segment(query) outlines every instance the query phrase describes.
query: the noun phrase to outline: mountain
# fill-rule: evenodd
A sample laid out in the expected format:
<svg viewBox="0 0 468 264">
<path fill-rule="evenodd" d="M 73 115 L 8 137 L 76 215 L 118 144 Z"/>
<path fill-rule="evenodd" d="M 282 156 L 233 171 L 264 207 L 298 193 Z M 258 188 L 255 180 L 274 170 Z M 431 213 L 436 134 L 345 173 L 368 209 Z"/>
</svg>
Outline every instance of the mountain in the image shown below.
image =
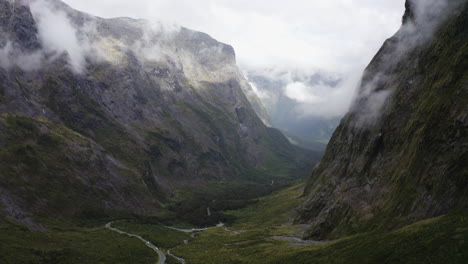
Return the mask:
<svg viewBox="0 0 468 264">
<path fill-rule="evenodd" d="M 292 146 L 282 133 L 265 125 L 257 115 L 243 92 L 252 89 L 237 68 L 234 48 L 213 39 L 209 35 L 183 28 L 127 18 L 104 19 L 76 11 L 58 0 L 39 1 L 0 0 L 0 213 L 31 228 L 37 228 L 29 216 L 34 215 L 94 216 L 110 211 L 122 211 L 140 214 L 156 212 L 168 202 L 182 197 L 184 193 L 203 188 L 212 182 L 220 186 L 249 183 L 259 186 L 281 185 L 305 176 L 305 170 L 319 159 L 319 154 Z"/>
<path fill-rule="evenodd" d="M 246 75 L 254 90 L 262 102 L 270 119 L 272 125 L 280 129 L 291 138 L 293 142 L 300 146 L 305 148 L 323 151 L 331 136 L 338 125 L 341 117 L 327 117 L 315 115 L 307 115 L 302 112 L 300 102 L 288 95 L 288 89 L 292 89 L 294 85 L 300 85 L 314 93 L 314 89 L 325 89 L 330 91 L 337 88 L 341 81 L 338 77 L 322 73 L 308 74 L 296 71 L 263 70 L 265 71 L 248 71 Z M 309 108 L 318 106 L 307 105 L 308 109 Z M 259 115 L 263 112 L 257 112 Z"/>
<path fill-rule="evenodd" d="M 334 133 L 322 161 L 313 171 L 304 193 L 307 198 L 301 207 L 297 222 L 308 224 L 307 238 L 331 239 L 368 231 L 394 229 L 420 220 L 468 210 L 468 60 L 467 1 L 425 1 L 407 0 L 402 28 L 391 38 L 387 40 L 367 68 L 362 79 L 357 99 Z"/>
</svg>

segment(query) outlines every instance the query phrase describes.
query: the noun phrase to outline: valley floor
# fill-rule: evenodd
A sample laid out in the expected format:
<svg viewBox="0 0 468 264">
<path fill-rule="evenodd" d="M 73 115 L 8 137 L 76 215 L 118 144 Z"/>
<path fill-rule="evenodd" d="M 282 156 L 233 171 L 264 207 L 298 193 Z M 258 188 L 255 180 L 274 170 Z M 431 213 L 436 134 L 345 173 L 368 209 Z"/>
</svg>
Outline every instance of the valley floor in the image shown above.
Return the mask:
<svg viewBox="0 0 468 264">
<path fill-rule="evenodd" d="M 462 215 L 444 216 L 419 222 L 401 229 L 385 233 L 378 232 L 361 234 L 334 241 L 305 241 L 300 238 L 305 227 L 300 225 L 293 225 L 290 217 L 298 204 L 302 201 L 302 184 L 263 198 L 256 204 L 244 209 L 230 212 L 239 218 L 232 226 L 207 230 L 186 244 L 176 249 L 174 253 L 196 264 L 223 263 L 250 263 L 254 264 L 287 263 L 295 264 L 308 263 L 341 263 L 345 264 L 358 263 L 468 263 L 468 215 Z"/>
<path fill-rule="evenodd" d="M 161 249 L 166 255 L 166 264 L 181 263 L 183 258 L 190 264 L 211 264 L 250 263 L 254 264 L 287 263 L 436 263 L 468 263 L 468 215 L 459 215 L 443 216 L 419 222 L 395 231 L 361 234 L 333 241 L 304 241 L 300 237 L 305 227 L 300 225 L 293 225 L 291 217 L 297 205 L 304 200 L 301 196 L 303 185 L 298 185 L 262 198 L 258 202 L 243 209 L 225 212 L 238 218 L 232 225 L 209 228 L 203 231 L 192 232 L 170 228 L 153 220 L 119 221 L 112 223 L 112 227 L 139 236 Z M 137 238 L 117 233 L 104 227 L 105 222 L 82 223 L 73 221 L 42 219 L 41 223 L 48 228 L 50 232 L 32 232 L 4 220 L 0 222 L 0 263 L 158 263 L 157 254 Z"/>
</svg>

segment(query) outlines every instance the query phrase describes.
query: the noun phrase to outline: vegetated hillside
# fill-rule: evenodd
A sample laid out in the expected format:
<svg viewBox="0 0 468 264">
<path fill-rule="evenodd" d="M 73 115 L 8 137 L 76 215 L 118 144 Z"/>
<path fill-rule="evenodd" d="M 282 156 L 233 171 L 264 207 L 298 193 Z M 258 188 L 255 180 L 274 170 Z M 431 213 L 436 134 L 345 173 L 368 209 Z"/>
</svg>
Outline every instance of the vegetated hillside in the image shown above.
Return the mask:
<svg viewBox="0 0 468 264">
<path fill-rule="evenodd" d="M 307 199 L 301 208 L 297 222 L 307 223 L 311 226 L 305 236 L 313 238 L 335 238 L 364 231 L 393 228 L 431 217 L 468 210 L 468 43 L 468 24 L 467 1 L 429 1 L 415 0 L 406 2 L 407 8 L 400 31 L 393 37 L 387 40 L 365 71 L 359 93 L 353 107 L 340 124 L 328 146 L 324 158 L 314 170 L 305 190 Z"/>
<path fill-rule="evenodd" d="M 257 186 L 272 188 L 302 177 L 305 170 L 319 159 L 318 155 L 295 147 L 277 130 L 265 126 L 255 113 L 242 91 L 251 88 L 237 69 L 233 47 L 217 41 L 203 33 L 128 18 L 102 19 L 76 11 L 59 1 L 17 1 L 0 0 L 0 213 L 33 227 L 29 214 L 97 216 L 106 212 L 102 209 L 129 211 L 142 214 L 155 211 L 184 186 L 196 191 L 210 181 L 227 184 L 233 182 L 242 187 L 242 182 L 250 182 Z"/>
<path fill-rule="evenodd" d="M 306 199 L 302 195 L 304 184 L 300 184 L 260 198 L 256 203 L 241 209 L 227 212 L 227 214 L 238 216 L 236 220 L 228 226 L 210 228 L 194 236 L 169 229 L 153 219 L 137 219 L 131 222 L 118 222 L 114 225 L 122 230 L 140 235 L 163 249 L 171 248 L 172 253 L 190 263 L 198 264 L 241 263 L 270 264 L 274 263 L 287 264 L 322 264 L 400 263 L 454 263 L 465 264 L 468 257 L 468 249 L 465 244 L 468 233 L 468 214 L 443 216 L 417 222 L 396 230 L 381 232 L 380 231 L 364 233 L 331 241 L 300 240 L 304 225 L 291 225 L 291 217 L 298 203 Z"/>
</svg>

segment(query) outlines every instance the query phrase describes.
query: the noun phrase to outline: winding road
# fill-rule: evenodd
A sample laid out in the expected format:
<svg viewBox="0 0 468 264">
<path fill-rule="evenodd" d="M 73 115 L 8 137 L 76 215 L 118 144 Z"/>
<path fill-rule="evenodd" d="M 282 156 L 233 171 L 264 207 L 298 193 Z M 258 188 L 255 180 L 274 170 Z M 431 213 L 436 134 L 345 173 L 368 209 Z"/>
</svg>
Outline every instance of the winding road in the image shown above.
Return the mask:
<svg viewBox="0 0 468 264">
<path fill-rule="evenodd" d="M 158 256 L 159 256 L 157 264 L 164 264 L 166 260 L 166 255 L 156 246 L 150 242 L 141 237 L 141 236 L 125 232 L 116 228 L 113 228 L 112 225 L 113 222 L 109 222 L 104 226 L 108 229 L 112 231 L 132 237 L 138 238 L 140 240 L 148 247 L 152 249 L 157 252 Z M 189 229 L 183 229 L 172 227 L 166 226 L 164 227 L 179 231 L 180 232 L 190 233 L 201 232 L 205 231 L 210 228 L 193 229 L 195 228 Z M 180 263 L 185 264 L 186 260 L 182 258 L 178 257 L 171 253 L 170 248 L 168 251 L 167 249 L 167 254 L 173 257 L 179 261 Z M 224 226 L 223 222 L 218 224 L 214 227 L 220 227 Z M 185 240 L 184 243 L 188 243 Z"/>
<path fill-rule="evenodd" d="M 143 242 L 146 246 L 152 249 L 157 252 L 158 256 L 159 256 L 157 264 L 164 264 L 166 260 L 166 256 L 165 255 L 158 247 L 154 245 L 150 242 L 146 240 L 140 236 L 133 234 L 128 233 L 112 227 L 113 226 L 111 226 L 113 222 L 110 222 L 106 224 L 105 227 L 110 230 L 116 232 L 120 234 L 124 234 L 128 236 L 137 238 Z"/>
</svg>

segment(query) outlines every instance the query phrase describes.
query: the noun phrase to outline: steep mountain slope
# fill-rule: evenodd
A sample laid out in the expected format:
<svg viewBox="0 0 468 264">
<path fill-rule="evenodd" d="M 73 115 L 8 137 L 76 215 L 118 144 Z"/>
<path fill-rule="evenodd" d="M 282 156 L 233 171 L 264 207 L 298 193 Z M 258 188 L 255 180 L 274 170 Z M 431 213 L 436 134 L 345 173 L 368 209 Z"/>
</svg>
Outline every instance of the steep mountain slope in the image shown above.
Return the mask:
<svg viewBox="0 0 468 264">
<path fill-rule="evenodd" d="M 220 43 L 203 33 L 128 18 L 102 19 L 76 11 L 59 1 L 20 1 L 0 0 L 0 147 L 0 212 L 20 222 L 29 223 L 28 214 L 46 214 L 87 215 L 102 214 L 104 209 L 146 213 L 154 211 L 180 188 L 199 186 L 208 182 L 248 181 L 269 186 L 272 180 L 280 184 L 301 177 L 301 172 L 319 158 L 316 154 L 293 147 L 279 131 L 265 126 L 255 113 L 242 90 L 249 90 L 248 84 L 237 69 L 234 50 L 231 46 Z"/>
<path fill-rule="evenodd" d="M 314 170 L 305 190 L 306 200 L 301 208 L 297 222 L 308 223 L 310 227 L 305 236 L 315 238 L 335 238 L 363 231 L 393 228 L 431 217 L 468 210 L 468 59 L 467 32 L 468 18 L 467 1 L 436 1 L 408 0 L 402 28 L 395 36 L 387 40 L 365 71 L 359 93 L 351 110 L 342 121 L 332 138 L 322 161 Z"/>
</svg>

